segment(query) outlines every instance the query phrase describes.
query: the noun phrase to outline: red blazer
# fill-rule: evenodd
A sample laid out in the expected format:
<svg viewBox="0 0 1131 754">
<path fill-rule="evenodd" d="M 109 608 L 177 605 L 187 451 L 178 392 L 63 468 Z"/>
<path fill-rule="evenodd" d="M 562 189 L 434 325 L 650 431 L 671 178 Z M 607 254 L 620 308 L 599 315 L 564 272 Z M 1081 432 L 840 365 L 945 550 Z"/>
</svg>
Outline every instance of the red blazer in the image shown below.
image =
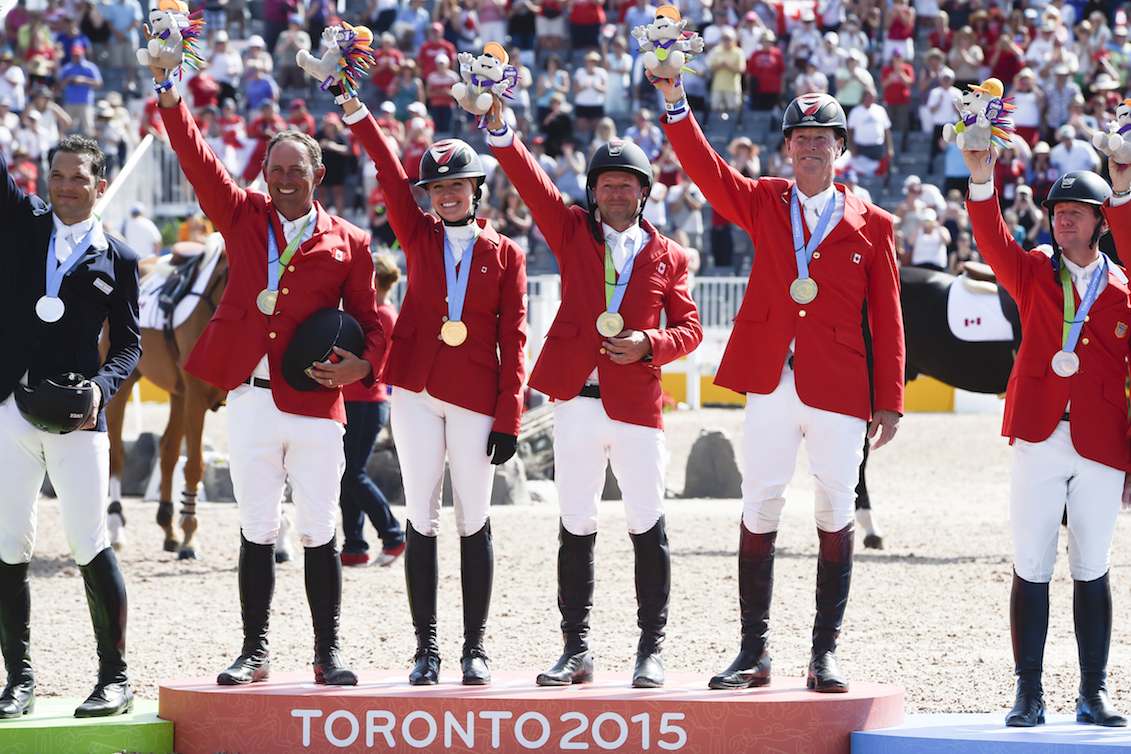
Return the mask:
<svg viewBox="0 0 1131 754">
<path fill-rule="evenodd" d="M 230 272 L 227 286 L 213 317 L 184 365 L 192 375 L 227 391 L 243 383 L 266 352 L 272 377 L 271 388 L 276 407 L 288 413 L 346 421 L 340 389 L 319 388 L 312 391 L 296 391 L 282 377 L 282 357 L 295 329 L 316 310 L 341 307 L 358 321 L 367 337 L 363 356 L 373 367 L 364 384 L 372 385 L 381 371 L 387 339 L 377 315 L 368 233 L 337 217 L 329 216 L 318 204 L 314 235 L 299 250 L 279 279 L 279 302 L 273 316 L 263 315 L 255 305 L 256 295 L 266 287 L 267 223 L 271 222 L 280 245 L 283 234 L 276 210 L 268 195 L 239 188 L 202 138 L 183 100 L 177 107 L 159 109 L 172 146 L 205 214 L 225 239 Z"/>
<path fill-rule="evenodd" d="M 494 418 L 493 430 L 517 436 L 520 423 L 525 372 L 524 349 L 526 341 L 526 288 L 525 255 L 513 241 L 499 234 L 483 219 L 478 220 L 481 232 L 472 252 L 472 265 L 462 317 L 468 328 L 468 339 L 460 347 L 449 347 L 440 340 L 439 332 L 447 313 L 443 223 L 439 218 L 420 209 L 413 196 L 407 176 L 390 143 L 371 116 L 349 127 L 374 161 L 387 206 L 389 222 L 405 253 L 407 268 L 407 289 L 393 334 L 391 351 L 383 379 L 392 385 L 415 391 L 425 390 L 439 399 Z"/>
<path fill-rule="evenodd" d="M 652 237 L 635 259 L 631 280 L 619 310 L 628 329 L 642 330 L 651 342 L 653 360 L 618 366 L 602 354 L 602 336 L 596 331 L 596 318 L 605 308 L 604 244 L 597 241 L 590 230 L 587 213 L 578 206 L 567 207 L 560 193 L 517 138 L 510 147 L 491 149 L 526 204 L 559 264 L 563 298 L 529 383 L 557 401 L 576 397 L 595 366 L 598 371 L 602 404 L 607 415 L 614 420 L 658 428 L 662 427 L 662 395 L 659 367 L 693 351 L 703 338 L 696 306 L 687 288 L 687 253 L 644 220 L 643 229 Z M 667 313 L 666 327 L 660 328 L 660 312 Z"/>
<path fill-rule="evenodd" d="M 1088 314 L 1075 351 L 1080 359 L 1080 371 L 1068 378 L 1059 377 L 1051 370 L 1051 359 L 1062 345 L 1063 291 L 1047 256 L 1039 251 L 1024 251 L 1011 236 L 1002 219 L 997 196 L 983 201 L 966 201 L 978 249 L 1018 305 L 1024 334 L 1008 385 L 1002 435 L 1037 443 L 1050 437 L 1070 401 L 1072 445 L 1081 456 L 1118 469 L 1131 470 L 1131 447 L 1128 442 L 1128 402 L 1124 389 L 1129 375 L 1128 365 L 1131 312 L 1126 274 L 1117 266 L 1109 268 L 1108 282 Z M 1116 208 L 1105 208 L 1113 227 L 1131 225 L 1131 204 Z M 1122 231 L 1122 249 L 1131 250 L 1127 231 Z"/>
<path fill-rule="evenodd" d="M 872 410 L 903 411 L 904 367 L 904 338 L 892 216 L 837 186 L 844 195 L 844 216 L 819 246 L 810 265 L 810 275 L 819 285 L 819 295 L 810 305 L 797 305 L 789 295 L 789 284 L 798 277 L 789 214 L 793 181 L 776 178 L 747 179 L 728 165 L 707 142 L 692 114 L 677 123 L 664 123 L 665 131 L 690 178 L 698 185 L 709 203 L 750 235 L 757 250 L 744 297 L 714 383 L 741 393 L 769 394 L 777 387 L 790 344 L 796 338 L 794 361 L 796 390 L 804 404 L 869 420 Z M 870 393 L 862 326 L 862 310 L 866 302 L 873 343 L 874 405 Z"/>
</svg>

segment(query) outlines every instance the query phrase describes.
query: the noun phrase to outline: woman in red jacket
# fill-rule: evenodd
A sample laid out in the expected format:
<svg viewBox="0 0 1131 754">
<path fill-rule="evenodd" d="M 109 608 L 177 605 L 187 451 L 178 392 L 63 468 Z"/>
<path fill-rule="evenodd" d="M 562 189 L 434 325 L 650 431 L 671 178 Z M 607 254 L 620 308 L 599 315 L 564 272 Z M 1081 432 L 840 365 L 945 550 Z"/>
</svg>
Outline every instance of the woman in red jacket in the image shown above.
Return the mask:
<svg viewBox="0 0 1131 754">
<path fill-rule="evenodd" d="M 482 685 L 491 681 L 483 640 L 493 577 L 493 556 L 488 511 L 494 474 L 492 467 L 508 460 L 516 451 L 524 376 L 524 349 L 526 337 L 525 258 L 518 245 L 475 216 L 486 176 L 479 156 L 466 143 L 452 138 L 431 144 L 421 160 L 418 182 L 430 196 L 433 212 L 424 212 L 417 206 L 408 177 L 382 130 L 360 102 L 340 96 L 347 124 L 375 162 L 385 196 L 390 224 L 405 253 L 408 282 L 383 379 L 392 386 L 392 430 L 401 466 L 407 509 L 406 583 L 418 645 L 409 683 L 426 686 L 438 682 L 440 660 L 436 634 L 437 560 L 436 545 L 445 455 L 450 466 L 457 528 L 461 538 L 464 638 L 461 666 L 465 685 Z"/>
</svg>

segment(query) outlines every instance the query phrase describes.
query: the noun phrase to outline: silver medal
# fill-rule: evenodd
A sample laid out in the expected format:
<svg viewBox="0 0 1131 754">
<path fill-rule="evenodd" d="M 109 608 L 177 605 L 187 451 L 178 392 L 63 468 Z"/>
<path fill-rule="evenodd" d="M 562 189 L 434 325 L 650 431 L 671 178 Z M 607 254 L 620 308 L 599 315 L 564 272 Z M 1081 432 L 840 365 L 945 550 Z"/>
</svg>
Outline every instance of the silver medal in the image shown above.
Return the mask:
<svg viewBox="0 0 1131 754">
<path fill-rule="evenodd" d="M 1075 374 L 1079 371 L 1080 361 L 1078 355 L 1072 352 L 1061 350 L 1052 357 L 1051 364 L 1053 371 L 1059 376 L 1063 378 L 1069 377 Z"/>
<path fill-rule="evenodd" d="M 65 311 L 65 306 L 60 298 L 44 295 L 37 300 L 35 307 L 35 311 L 38 317 L 44 322 L 51 323 L 56 322 L 61 319 Z"/>
</svg>

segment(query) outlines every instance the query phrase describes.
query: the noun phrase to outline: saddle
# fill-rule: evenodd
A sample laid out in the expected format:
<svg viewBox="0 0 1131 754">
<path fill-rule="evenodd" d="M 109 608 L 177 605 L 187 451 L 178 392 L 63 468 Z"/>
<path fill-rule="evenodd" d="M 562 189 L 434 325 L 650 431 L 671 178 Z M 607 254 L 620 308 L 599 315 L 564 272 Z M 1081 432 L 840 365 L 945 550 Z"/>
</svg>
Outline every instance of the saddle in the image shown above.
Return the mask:
<svg viewBox="0 0 1131 754">
<path fill-rule="evenodd" d="M 166 329 L 171 331 L 174 311 L 177 305 L 191 293 L 193 285 L 205 255 L 199 254 L 185 259 L 174 266 L 171 273 L 158 292 L 158 307 L 161 312 L 166 323 Z"/>
</svg>

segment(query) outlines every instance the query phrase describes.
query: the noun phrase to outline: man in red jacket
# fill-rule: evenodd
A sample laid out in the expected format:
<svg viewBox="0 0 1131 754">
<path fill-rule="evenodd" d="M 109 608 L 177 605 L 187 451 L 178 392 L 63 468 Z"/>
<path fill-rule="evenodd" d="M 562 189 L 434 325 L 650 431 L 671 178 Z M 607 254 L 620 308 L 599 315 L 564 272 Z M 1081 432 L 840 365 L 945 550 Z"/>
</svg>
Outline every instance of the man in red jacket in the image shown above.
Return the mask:
<svg viewBox="0 0 1131 754">
<path fill-rule="evenodd" d="M 1049 607 L 1049 584 L 1053 574 L 1060 523 L 1067 510 L 1069 567 L 1074 583 L 1074 618 L 1081 678 L 1076 709 L 1077 721 L 1106 726 L 1125 726 L 1128 721 L 1113 708 L 1105 685 L 1112 622 L 1112 603 L 1109 581 L 1110 549 L 1119 506 L 1131 504 L 1131 450 L 1126 392 L 1131 316 L 1127 276 L 1121 268 L 1099 251 L 1099 238 L 1110 225 L 1119 251 L 1131 255 L 1131 165 L 1109 164 L 1115 193 L 1100 176 L 1089 171 L 1069 171 L 1054 183 L 1045 201 L 1055 246 L 1051 259 L 1039 250 L 1023 251 L 1006 227 L 994 189 L 994 155 L 966 150 L 963 155 L 971 175 L 967 206 L 979 250 L 1019 307 L 1024 336 L 1008 386 L 1002 434 L 1013 444 L 1010 505 L 1014 566 L 1010 608 L 1010 623 L 1017 680 L 1015 702 L 1005 721 L 1009 727 L 1029 727 L 1044 723 L 1042 671 Z"/>
<path fill-rule="evenodd" d="M 807 685 L 818 692 L 845 692 L 848 684 L 837 668 L 835 650 L 848 598 L 852 567 L 854 496 L 868 419 L 875 450 L 894 437 L 902 409 L 904 345 L 892 216 L 833 183 L 834 162 L 845 146 L 847 120 L 838 102 L 827 94 L 806 94 L 792 101 L 784 113 L 783 131 L 797 180 L 744 178 L 710 147 L 690 112 L 679 81 L 656 80 L 668 104 L 664 127 L 679 159 L 712 206 L 749 233 L 757 249 L 746 292 L 714 382 L 747 395 L 743 456 L 743 514 L 739 552 L 739 581 L 742 645 L 732 665 L 709 681 L 712 688 L 730 689 L 766 685 L 770 678 L 770 657 L 766 650 L 775 540 L 799 445 L 805 441 L 815 485 L 815 510 L 819 541 L 815 617 Z M 874 341 L 874 399 L 869 387 L 863 329 L 868 324 Z"/>
<path fill-rule="evenodd" d="M 285 130 L 266 142 L 263 170 L 269 195 L 240 189 L 205 142 L 166 69 L 152 68 L 161 114 L 172 146 L 204 212 L 224 237 L 230 269 L 229 282 L 212 319 L 187 360 L 186 370 L 196 377 L 227 391 L 231 476 L 240 514 L 241 534 L 239 577 L 244 643 L 240 655 L 218 678 L 219 685 L 245 684 L 265 679 L 269 671 L 267 628 L 274 583 L 274 549 L 279 530 L 284 482 L 289 479 L 294 494 L 298 531 L 305 550 L 305 581 L 313 622 L 315 645 L 313 669 L 316 684 L 355 685 L 357 677 L 339 659 L 338 632 L 342 574 L 335 539 L 340 481 L 344 467 L 342 436 L 345 413 L 340 387 L 360 380 L 369 387 L 378 379 L 387 341 L 376 311 L 368 233 L 328 213 L 312 199 L 325 172 L 318 143 L 306 134 Z M 298 326 L 316 311 L 340 306 L 357 320 L 366 336 L 362 357 L 335 347 L 338 363 L 316 363 L 310 369 L 317 388 L 299 391 L 283 378 L 283 355 Z"/>
<path fill-rule="evenodd" d="M 560 266 L 563 298 L 529 382 L 554 400 L 555 477 L 561 511 L 558 560 L 558 598 L 565 647 L 560 659 L 536 680 L 540 686 L 561 686 L 592 680 L 593 664 L 587 639 L 594 584 L 594 549 L 599 501 L 609 460 L 621 486 L 635 555 L 635 578 L 640 632 L 632 686 L 656 688 L 665 682 L 660 653 L 665 634 L 670 586 L 670 558 L 662 508 L 667 455 L 662 427 L 660 367 L 694 350 L 703 339 L 698 313 L 687 286 L 688 254 L 640 216 L 651 187 L 651 162 L 634 143 L 615 140 L 597 150 L 590 162 L 586 181 L 590 211 L 567 205 L 553 183 L 505 123 L 499 102 L 488 115 L 489 143 L 502 168 L 525 201 Z M 661 311 L 667 314 L 666 327 L 660 327 Z"/>
</svg>

